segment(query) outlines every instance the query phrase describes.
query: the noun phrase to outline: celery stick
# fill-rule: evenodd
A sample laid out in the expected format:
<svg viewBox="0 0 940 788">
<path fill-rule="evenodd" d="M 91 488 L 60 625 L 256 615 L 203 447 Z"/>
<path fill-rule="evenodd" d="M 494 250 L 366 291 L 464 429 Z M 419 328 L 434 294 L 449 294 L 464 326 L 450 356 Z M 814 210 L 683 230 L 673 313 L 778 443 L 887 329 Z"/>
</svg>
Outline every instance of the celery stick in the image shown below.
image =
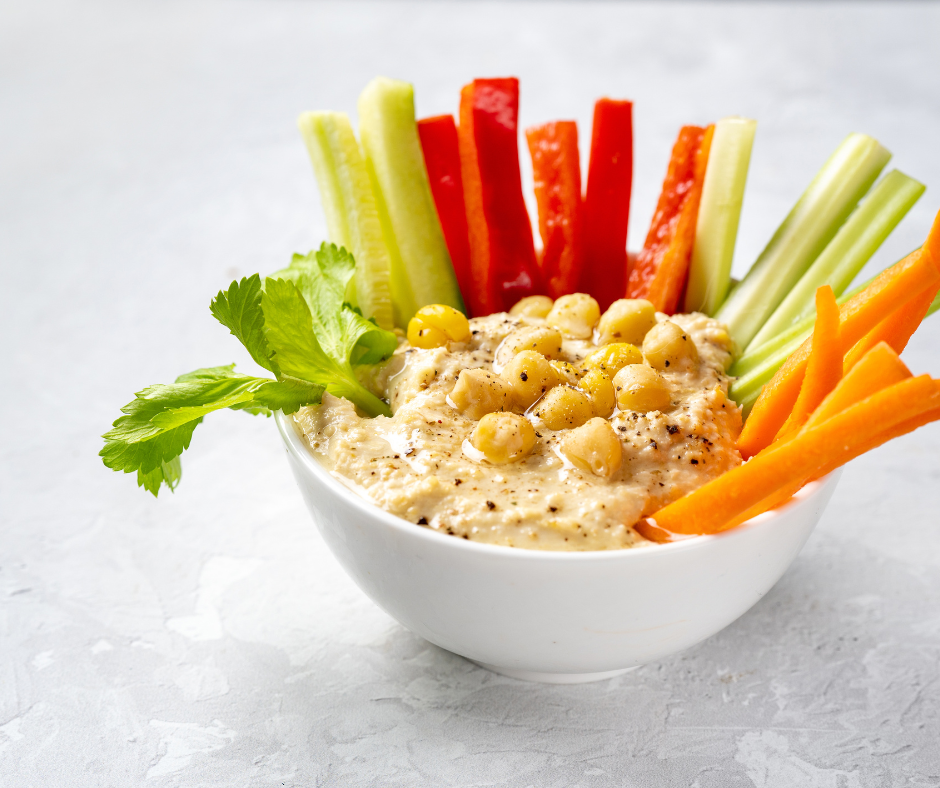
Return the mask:
<svg viewBox="0 0 940 788">
<path fill-rule="evenodd" d="M 768 341 L 742 355 L 732 367 L 729 373 L 734 376 L 742 377 L 758 366 L 770 356 L 776 357 L 777 351 L 781 348 L 786 347 L 790 348 L 790 353 L 794 350 L 812 334 L 815 322 L 815 308 L 812 313 Z M 874 276 L 837 298 L 837 304 L 843 304 L 867 287 L 873 281 Z"/>
<path fill-rule="evenodd" d="M 705 174 L 684 307 L 685 312 L 698 311 L 712 316 L 726 298 L 730 284 L 730 274 L 750 157 L 757 124 L 754 120 L 732 117 L 719 120 L 715 127 Z"/>
<path fill-rule="evenodd" d="M 370 176 L 372 180 L 385 240 L 391 256 L 391 282 L 395 322 L 404 329 L 417 309 L 428 304 L 447 304 L 463 311 L 464 306 L 431 192 L 415 119 L 413 86 L 405 82 L 379 77 L 369 83 L 359 98 L 358 105 L 362 143 Z"/>
<path fill-rule="evenodd" d="M 782 334 L 742 357 L 733 365 L 728 374 L 738 377 L 731 385 L 729 391 L 731 398 L 744 408 L 746 415 L 757 398 L 764 385 L 769 382 L 789 356 L 812 335 L 815 322 L 815 313 L 805 318 Z M 845 303 L 868 287 L 877 276 L 876 275 L 841 295 L 836 301 L 841 305 Z M 940 310 L 940 294 L 938 294 L 927 311 L 925 318 Z"/>
<path fill-rule="evenodd" d="M 792 352 L 796 350 L 812 332 L 811 328 L 807 335 L 797 337 L 765 358 L 756 366 L 746 373 L 734 380 L 729 388 L 729 397 L 743 407 L 745 418 L 764 387 L 770 381 Z"/>
<path fill-rule="evenodd" d="M 869 189 L 889 159 L 891 154 L 870 136 L 854 133 L 846 138 L 815 177 L 742 281 L 714 316 L 727 325 L 732 336 L 740 347 L 747 347 L 764 323 L 832 238 L 860 199 Z"/>
<path fill-rule="evenodd" d="M 733 376 L 740 377 L 759 365 L 766 359 L 782 347 L 788 346 L 795 340 L 803 341 L 812 331 L 815 321 L 815 314 L 805 318 L 758 347 L 750 349 L 733 364 L 729 372 Z"/>
<path fill-rule="evenodd" d="M 769 356 L 775 354 L 778 349 L 785 346 L 790 346 L 794 349 L 811 334 L 815 321 L 815 308 L 811 313 L 785 331 L 758 347 L 750 349 L 733 364 L 729 373 L 734 376 L 742 376 L 760 364 Z M 877 274 L 864 282 L 841 294 L 837 299 L 837 303 L 842 305 L 869 286 Z M 800 340 L 794 344 L 795 339 Z"/>
<path fill-rule="evenodd" d="M 809 318 L 809 327 L 786 343 L 767 355 L 731 384 L 728 395 L 743 408 L 746 417 L 765 385 L 770 381 L 789 356 L 812 334 L 814 318 Z M 940 310 L 940 294 L 938 294 L 927 311 L 925 319 Z M 846 294 L 843 300 L 847 300 L 867 285 L 867 283 L 858 288 L 850 294 Z"/>
<path fill-rule="evenodd" d="M 327 221 L 328 233 L 331 241 L 351 252 L 356 261 L 353 285 L 355 301 L 365 317 L 373 317 L 381 328 L 389 329 L 394 325 L 390 289 L 390 259 L 383 237 L 375 200 L 364 160 L 347 114 L 334 112 L 305 112 L 298 118 L 298 124 L 314 168 Z"/>
<path fill-rule="evenodd" d="M 757 347 L 801 319 L 815 313 L 815 294 L 818 287 L 829 283 L 837 297 L 841 294 L 923 193 L 926 186 L 894 169 L 886 175 L 858 207 L 756 335 L 749 346 Z"/>
</svg>

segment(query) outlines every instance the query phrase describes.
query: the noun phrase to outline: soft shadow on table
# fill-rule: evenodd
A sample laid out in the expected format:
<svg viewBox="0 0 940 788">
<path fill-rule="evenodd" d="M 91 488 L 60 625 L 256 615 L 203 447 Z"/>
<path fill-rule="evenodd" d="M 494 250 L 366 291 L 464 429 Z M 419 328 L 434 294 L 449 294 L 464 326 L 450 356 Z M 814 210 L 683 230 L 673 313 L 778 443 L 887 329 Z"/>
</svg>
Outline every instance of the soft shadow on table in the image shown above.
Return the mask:
<svg viewBox="0 0 940 788">
<path fill-rule="evenodd" d="M 645 778 L 703 786 L 753 784 L 747 775 L 761 764 L 786 771 L 797 767 L 825 782 L 889 752 L 912 767 L 929 757 L 929 732 L 907 730 L 903 718 L 915 705 L 927 702 L 922 691 L 936 676 L 935 657 L 928 647 L 940 618 L 923 630 L 922 611 L 894 609 L 890 599 L 907 597 L 925 578 L 916 578 L 902 565 L 882 561 L 876 592 L 871 577 L 844 568 L 871 565 L 872 557 L 850 539 L 817 534 L 782 581 L 748 613 L 721 633 L 685 653 L 607 681 L 577 686 L 550 686 L 518 681 L 488 672 L 395 626 L 366 659 L 375 673 L 364 681 L 351 677 L 328 721 L 318 713 L 319 698 L 305 696 L 302 683 L 296 685 L 297 714 L 310 714 L 312 750 L 330 758 L 332 777 L 340 782 L 388 765 L 390 777 L 418 770 L 431 784 L 449 784 L 466 770 L 499 783 L 512 777 L 524 759 L 532 784 L 607 785 L 614 775 L 628 776 L 639 785 Z M 740 770 L 735 774 L 710 770 L 718 753 L 733 757 Z M 940 579 L 931 578 L 933 598 L 940 589 Z M 371 739 L 378 745 L 373 753 L 365 743 Z M 844 571 L 831 572 L 837 562 Z"/>
</svg>

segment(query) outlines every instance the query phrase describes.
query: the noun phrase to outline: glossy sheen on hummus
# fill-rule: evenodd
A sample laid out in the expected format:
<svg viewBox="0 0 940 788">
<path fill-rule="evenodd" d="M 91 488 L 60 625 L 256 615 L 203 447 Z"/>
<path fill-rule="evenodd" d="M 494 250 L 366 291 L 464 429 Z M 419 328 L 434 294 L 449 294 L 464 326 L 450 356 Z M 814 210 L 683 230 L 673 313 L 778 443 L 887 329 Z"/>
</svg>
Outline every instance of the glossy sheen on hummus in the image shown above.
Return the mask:
<svg viewBox="0 0 940 788">
<path fill-rule="evenodd" d="M 393 417 L 362 418 L 349 401 L 326 394 L 321 405 L 302 408 L 294 417 L 315 456 L 332 474 L 374 504 L 410 522 L 474 541 L 532 549 L 563 550 L 605 550 L 649 544 L 630 527 L 639 519 L 742 462 L 734 444 L 741 428 L 740 409 L 727 396 L 728 379 L 723 372 L 730 359 L 728 334 L 719 323 L 699 313 L 668 318 L 684 330 L 698 349 L 698 363 L 662 372 L 669 385 L 671 406 L 647 413 L 615 410 L 609 421 L 621 443 L 622 467 L 608 480 L 573 466 L 558 448 L 566 430 L 552 431 L 535 419 L 537 442 L 528 457 L 509 464 L 491 465 L 466 444 L 477 422 L 459 413 L 447 400 L 462 370 L 473 368 L 492 370 L 501 343 L 512 332 L 522 327 L 545 325 L 544 319 L 500 314 L 470 320 L 471 340 L 422 351 L 403 341 L 390 361 L 375 370 L 370 385 L 391 404 Z M 577 364 L 596 346 L 589 340 L 564 339 L 560 358 Z"/>
</svg>

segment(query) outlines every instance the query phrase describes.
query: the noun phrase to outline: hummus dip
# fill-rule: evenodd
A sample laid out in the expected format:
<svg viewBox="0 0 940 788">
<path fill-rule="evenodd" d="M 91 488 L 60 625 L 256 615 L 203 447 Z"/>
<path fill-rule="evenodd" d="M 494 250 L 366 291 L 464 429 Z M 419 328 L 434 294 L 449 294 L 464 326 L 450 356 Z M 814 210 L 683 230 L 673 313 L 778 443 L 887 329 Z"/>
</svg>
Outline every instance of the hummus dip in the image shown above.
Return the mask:
<svg viewBox="0 0 940 788">
<path fill-rule="evenodd" d="M 659 366 L 668 391 L 667 404 L 646 412 L 616 408 L 606 419 L 620 443 L 619 468 L 609 476 L 599 475 L 570 462 L 564 451 L 566 429 L 549 429 L 539 415 L 539 402 L 527 408 L 506 407 L 528 418 L 537 437 L 528 455 L 511 463 L 491 464 L 469 441 L 479 421 L 461 413 L 449 398 L 462 371 L 479 368 L 497 376 L 512 356 L 513 338 L 534 327 L 547 327 L 544 317 L 500 313 L 470 320 L 469 340 L 421 350 L 403 340 L 389 362 L 372 369 L 367 385 L 390 403 L 392 417 L 362 417 L 350 401 L 325 394 L 321 405 L 304 407 L 293 416 L 314 455 L 331 474 L 373 504 L 414 524 L 477 542 L 541 550 L 607 550 L 649 545 L 632 527 L 638 520 L 742 462 L 734 444 L 742 426 L 740 409 L 727 395 L 731 343 L 724 326 L 703 314 L 656 315 L 655 321 L 675 323 L 695 346 L 689 363 Z M 593 338 L 577 339 L 562 332 L 561 348 L 551 358 L 570 363 L 575 371 L 597 347 Z"/>
</svg>

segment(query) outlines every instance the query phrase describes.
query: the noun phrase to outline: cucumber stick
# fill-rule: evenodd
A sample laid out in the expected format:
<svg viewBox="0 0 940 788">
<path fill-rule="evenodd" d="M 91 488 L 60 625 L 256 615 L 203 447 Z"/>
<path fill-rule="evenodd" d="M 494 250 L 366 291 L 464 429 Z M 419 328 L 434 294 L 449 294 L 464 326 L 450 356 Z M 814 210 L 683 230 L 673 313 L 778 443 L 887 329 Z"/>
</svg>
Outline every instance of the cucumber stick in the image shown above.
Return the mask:
<svg viewBox="0 0 940 788">
<path fill-rule="evenodd" d="M 865 135 L 853 133 L 844 140 L 812 181 L 742 281 L 714 316 L 727 325 L 732 336 L 740 347 L 747 347 L 766 321 L 829 242 L 886 165 L 891 154 L 874 139 Z"/>
<path fill-rule="evenodd" d="M 924 192 L 926 186 L 894 169 L 882 179 L 853 213 L 756 335 L 749 346 L 758 347 L 803 318 L 815 315 L 815 294 L 818 287 L 829 283 L 837 297 L 842 293 Z"/>
<path fill-rule="evenodd" d="M 360 96 L 358 103 L 361 139 L 367 166 L 374 192 L 386 247 L 389 251 L 391 266 L 391 291 L 395 323 L 404 329 L 419 307 L 431 304 L 445 304 L 464 311 L 463 303 L 431 192 L 415 118 L 413 86 L 405 82 L 379 77 L 370 82 Z"/>
<path fill-rule="evenodd" d="M 757 124 L 755 120 L 733 117 L 718 121 L 715 128 L 705 174 L 684 307 L 685 312 L 699 311 L 711 315 L 715 313 L 728 294 L 732 262 L 750 158 Z"/>
<path fill-rule="evenodd" d="M 331 242 L 346 248 L 355 257 L 356 267 L 349 298 L 361 309 L 364 316 L 374 318 L 380 327 L 390 329 L 394 326 L 390 285 L 390 257 L 384 241 L 376 203 L 363 156 L 347 115 L 336 112 L 304 112 L 297 121 L 314 168 L 327 221 L 327 228 Z"/>
</svg>

